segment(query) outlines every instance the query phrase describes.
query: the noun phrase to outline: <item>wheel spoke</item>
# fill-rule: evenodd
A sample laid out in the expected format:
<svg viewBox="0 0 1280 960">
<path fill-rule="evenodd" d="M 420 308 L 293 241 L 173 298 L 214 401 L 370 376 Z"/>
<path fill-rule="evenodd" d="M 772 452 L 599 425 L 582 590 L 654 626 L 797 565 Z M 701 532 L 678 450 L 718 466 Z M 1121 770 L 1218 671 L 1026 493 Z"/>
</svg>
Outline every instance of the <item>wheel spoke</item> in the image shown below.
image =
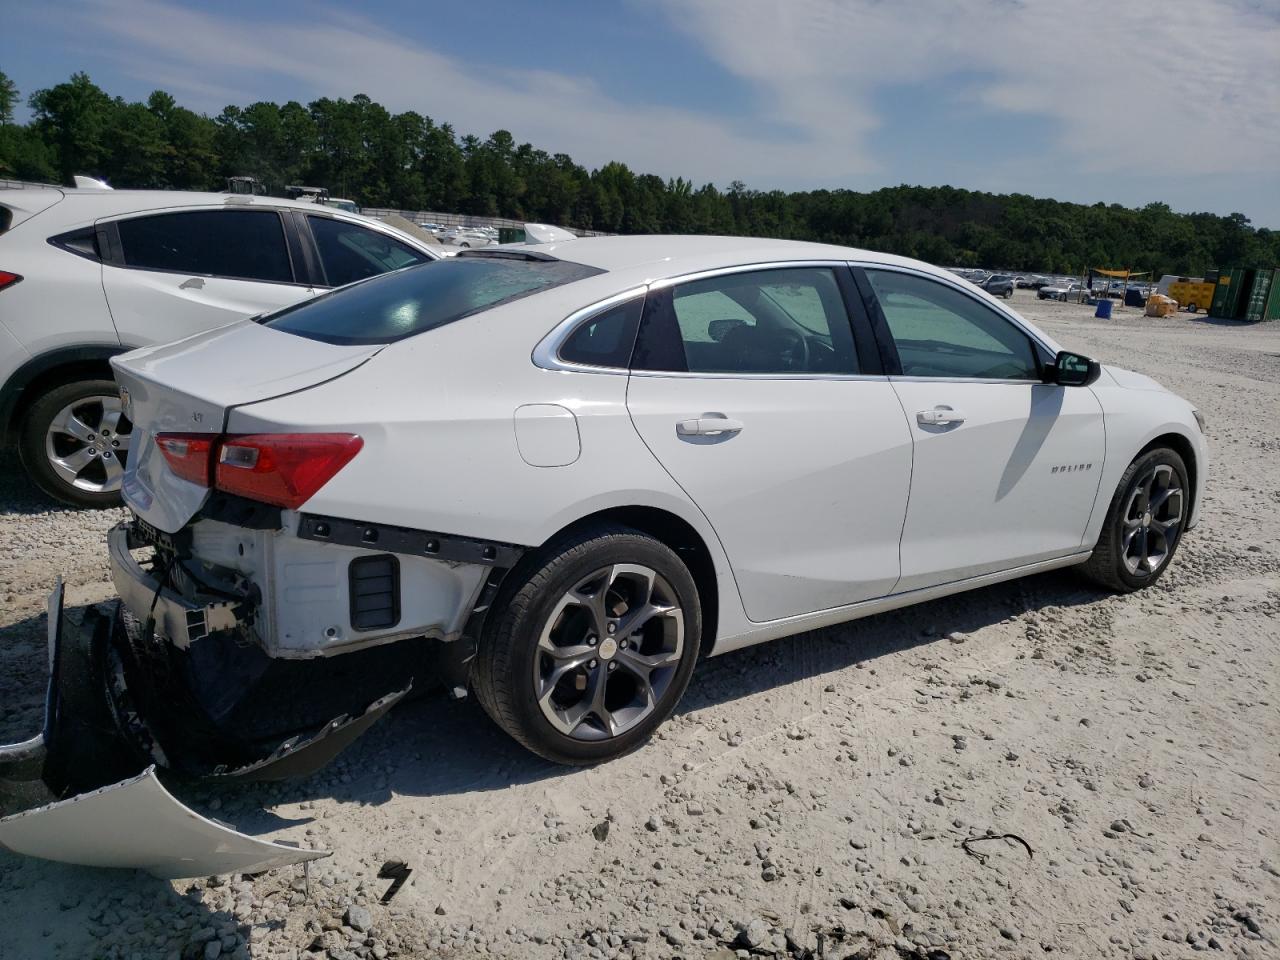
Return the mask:
<svg viewBox="0 0 1280 960">
<path fill-rule="evenodd" d="M 618 726 L 613 715 L 606 706 L 606 695 L 608 687 L 608 672 L 602 665 L 594 671 L 592 678 L 589 682 L 591 687 L 589 692 L 590 702 L 590 712 L 595 715 L 610 736 L 616 736 L 619 731 Z"/>
<path fill-rule="evenodd" d="M 1177 513 L 1180 519 L 1181 509 L 1181 489 L 1175 486 L 1171 486 L 1161 491 L 1155 496 L 1152 499 L 1150 510 L 1154 517 L 1161 509 L 1172 502 L 1176 504 L 1177 509 Z"/>
<path fill-rule="evenodd" d="M 542 682 L 542 687 L 538 693 L 538 699 L 540 703 L 546 703 L 554 692 L 557 685 L 566 675 L 581 667 L 590 660 L 590 654 L 566 659 L 559 663 Z"/>
<path fill-rule="evenodd" d="M 119 431 L 119 423 L 123 416 L 123 411 L 121 403 L 118 398 L 104 397 L 101 402 L 103 409 L 102 417 L 99 426 L 100 430 L 109 431 L 113 436 Z"/>
<path fill-rule="evenodd" d="M 658 616 L 667 616 L 678 609 L 673 605 L 648 603 L 627 612 L 619 621 L 616 628 L 616 635 L 625 638 L 642 629 L 649 621 Z"/>
<path fill-rule="evenodd" d="M 109 487 L 121 483 L 123 476 L 124 468 L 118 457 L 114 456 L 109 457 L 103 456 L 102 461 L 106 475 L 106 482 Z"/>
<path fill-rule="evenodd" d="M 89 444 L 96 435 L 96 430 L 88 424 L 76 414 L 74 408 L 69 407 L 64 411 L 64 415 L 51 425 L 51 431 L 68 435 L 81 442 Z"/>
<path fill-rule="evenodd" d="M 653 670 L 678 663 L 681 657 L 681 651 L 664 651 L 651 655 L 646 655 L 631 649 L 618 651 L 617 658 L 636 675 L 647 681 Z"/>
<path fill-rule="evenodd" d="M 595 636 L 600 637 L 606 636 L 609 617 L 606 607 L 609 588 L 613 583 L 615 567 L 611 566 L 604 571 L 602 577 L 593 576 L 587 584 L 579 584 L 573 594 L 581 606 L 585 607 L 591 614 Z M 595 583 L 594 593 L 585 593 L 583 587 Z"/>
<path fill-rule="evenodd" d="M 64 457 L 50 457 L 50 464 L 59 475 L 68 483 L 73 483 L 87 466 L 96 459 L 92 449 L 87 447 L 76 451 Z"/>
</svg>

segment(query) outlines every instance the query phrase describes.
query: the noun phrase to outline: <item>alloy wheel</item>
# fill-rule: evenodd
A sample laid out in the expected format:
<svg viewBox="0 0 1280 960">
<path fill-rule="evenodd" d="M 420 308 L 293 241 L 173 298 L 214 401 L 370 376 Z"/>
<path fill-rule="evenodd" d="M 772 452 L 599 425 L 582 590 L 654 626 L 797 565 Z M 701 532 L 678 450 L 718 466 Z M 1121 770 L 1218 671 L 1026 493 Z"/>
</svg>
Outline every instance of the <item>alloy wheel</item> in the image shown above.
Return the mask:
<svg viewBox="0 0 1280 960">
<path fill-rule="evenodd" d="M 76 489 L 92 493 L 109 493 L 120 489 L 130 445 L 132 425 L 123 412 L 118 396 L 102 395 L 84 397 L 66 405 L 51 421 L 46 431 L 45 450 L 50 465 L 59 478 Z"/>
<path fill-rule="evenodd" d="M 544 717 L 561 733 L 578 740 L 599 741 L 625 734 L 652 714 L 675 679 L 684 651 L 685 618 L 672 585 L 652 568 L 637 564 L 614 564 L 596 570 L 569 589 L 554 606 L 539 636 L 532 678 L 535 698 Z"/>
<path fill-rule="evenodd" d="M 1157 464 L 1138 481 L 1130 493 L 1122 519 L 1121 554 L 1126 568 L 1132 576 L 1149 577 L 1159 570 L 1173 550 L 1182 527 L 1184 507 L 1184 496 L 1177 473 L 1167 464 Z"/>
</svg>

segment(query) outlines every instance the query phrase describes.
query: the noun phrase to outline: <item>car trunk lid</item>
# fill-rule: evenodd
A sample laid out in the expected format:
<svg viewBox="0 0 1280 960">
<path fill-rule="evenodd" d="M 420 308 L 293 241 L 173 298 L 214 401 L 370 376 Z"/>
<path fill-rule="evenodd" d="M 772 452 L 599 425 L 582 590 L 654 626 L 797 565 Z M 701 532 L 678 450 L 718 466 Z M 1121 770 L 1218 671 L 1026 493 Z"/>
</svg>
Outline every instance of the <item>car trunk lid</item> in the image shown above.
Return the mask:
<svg viewBox="0 0 1280 960">
<path fill-rule="evenodd" d="M 296 336 L 245 320 L 173 343 L 139 350 L 111 359 L 133 432 L 123 485 L 124 500 L 144 521 L 169 534 L 182 528 L 201 507 L 211 492 L 209 488 L 177 476 L 154 441 L 157 433 L 218 434 L 224 430 L 228 412 L 235 407 L 293 393 L 336 378 L 361 365 L 381 349 L 381 345 L 338 345 Z"/>
</svg>

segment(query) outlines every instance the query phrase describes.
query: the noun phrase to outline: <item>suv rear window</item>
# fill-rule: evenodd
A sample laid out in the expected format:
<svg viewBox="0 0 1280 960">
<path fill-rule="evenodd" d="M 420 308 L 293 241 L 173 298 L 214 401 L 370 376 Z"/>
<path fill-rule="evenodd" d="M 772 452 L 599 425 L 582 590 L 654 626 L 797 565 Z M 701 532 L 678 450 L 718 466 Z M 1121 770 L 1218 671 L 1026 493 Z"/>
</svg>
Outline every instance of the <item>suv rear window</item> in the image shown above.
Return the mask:
<svg viewBox="0 0 1280 960">
<path fill-rule="evenodd" d="M 280 311 L 262 321 L 266 326 L 324 342 L 343 345 L 391 343 L 539 292 L 603 272 L 596 268 L 554 259 L 528 259 L 494 255 L 445 258 L 370 279 Z"/>
</svg>

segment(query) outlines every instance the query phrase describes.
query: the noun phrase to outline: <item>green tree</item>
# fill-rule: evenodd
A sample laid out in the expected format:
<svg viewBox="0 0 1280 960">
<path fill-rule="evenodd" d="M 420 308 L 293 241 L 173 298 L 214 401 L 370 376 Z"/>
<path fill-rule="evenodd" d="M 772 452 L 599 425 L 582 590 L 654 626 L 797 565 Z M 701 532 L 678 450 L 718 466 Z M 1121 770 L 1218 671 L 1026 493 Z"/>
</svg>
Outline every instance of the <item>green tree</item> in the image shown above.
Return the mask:
<svg viewBox="0 0 1280 960">
<path fill-rule="evenodd" d="M 1280 232 L 1255 228 L 1244 214 L 1178 213 L 1162 202 L 1132 209 L 1116 204 L 1080 205 L 1020 194 L 998 195 L 951 187 L 892 186 L 866 193 L 837 188 L 797 192 L 757 191 L 737 179 L 724 188 L 635 171 L 619 159 L 588 171 L 567 155 L 517 141 L 504 129 L 482 139 L 412 111 L 395 114 L 365 95 L 301 103 L 229 105 L 213 119 L 183 108 L 165 91 L 154 91 L 143 104 L 112 98 L 79 72 L 65 82 L 30 96 L 33 120 L 20 126 L 12 121 L 18 93 L 12 82 L 0 73 L 0 171 L 6 176 L 66 182 L 73 173 L 99 173 L 119 187 L 220 188 L 224 176 L 254 174 L 278 194 L 291 182 L 319 186 L 367 205 L 495 215 L 624 233 L 654 232 L 740 234 L 816 240 L 909 255 L 945 265 L 982 266 L 1023 271 L 1077 272 L 1090 265 L 1195 275 L 1217 266 L 1280 264 Z"/>
</svg>

